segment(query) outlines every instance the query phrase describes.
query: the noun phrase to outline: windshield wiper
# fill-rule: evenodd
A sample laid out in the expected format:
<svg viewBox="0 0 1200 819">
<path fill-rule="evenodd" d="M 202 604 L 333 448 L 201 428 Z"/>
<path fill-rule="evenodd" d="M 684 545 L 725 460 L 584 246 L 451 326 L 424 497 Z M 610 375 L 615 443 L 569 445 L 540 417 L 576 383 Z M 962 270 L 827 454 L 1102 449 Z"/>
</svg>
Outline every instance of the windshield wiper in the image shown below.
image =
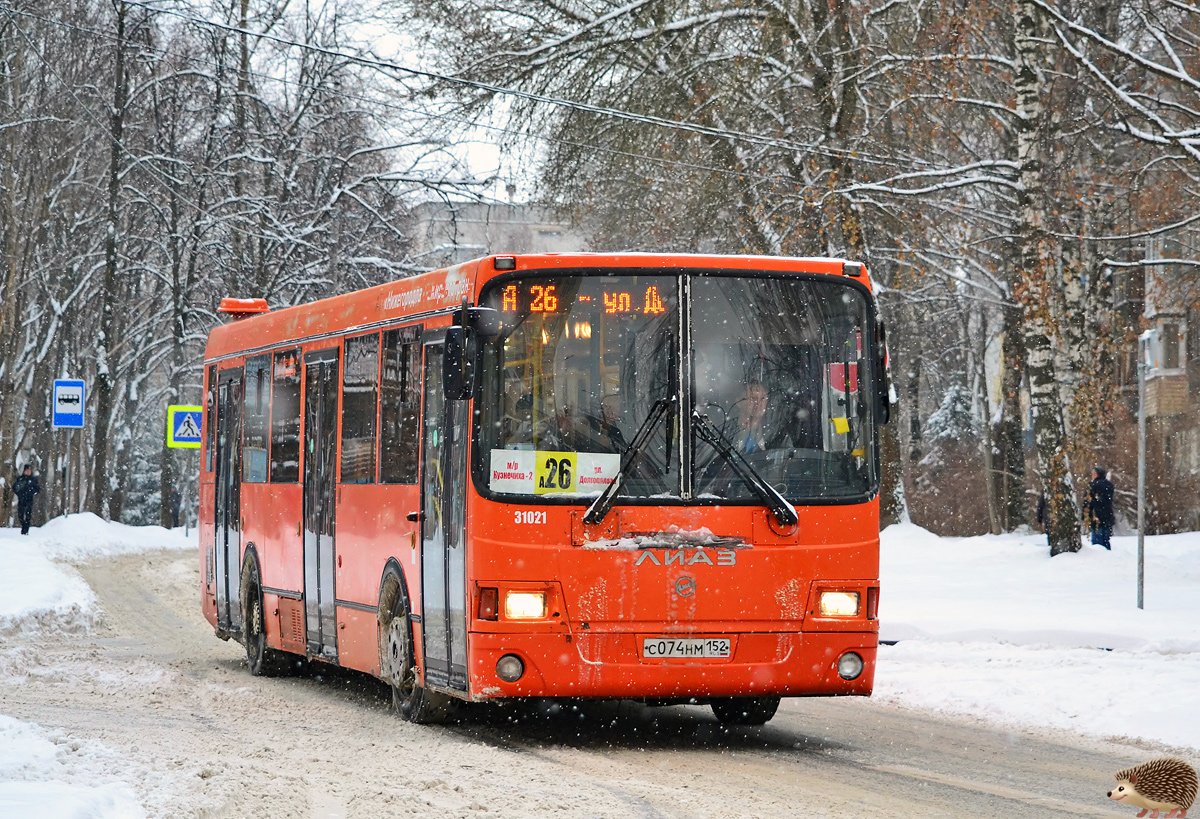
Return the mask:
<svg viewBox="0 0 1200 819">
<path fill-rule="evenodd" d="M 781 526 L 789 527 L 798 524 L 798 517 L 794 507 L 752 467 L 715 425 L 704 415 L 698 412 L 693 412 L 693 428 L 700 437 L 713 447 L 722 458 L 727 461 L 734 471 L 752 490 L 772 513 Z"/>
<path fill-rule="evenodd" d="M 616 498 L 623 480 L 635 467 L 660 420 L 675 408 L 677 401 L 675 396 L 658 399 L 653 406 L 648 416 L 636 432 L 631 443 L 623 455 L 620 467 L 613 480 L 587 510 L 584 516 L 584 522 L 593 525 L 601 522 L 610 510 Z"/>
</svg>

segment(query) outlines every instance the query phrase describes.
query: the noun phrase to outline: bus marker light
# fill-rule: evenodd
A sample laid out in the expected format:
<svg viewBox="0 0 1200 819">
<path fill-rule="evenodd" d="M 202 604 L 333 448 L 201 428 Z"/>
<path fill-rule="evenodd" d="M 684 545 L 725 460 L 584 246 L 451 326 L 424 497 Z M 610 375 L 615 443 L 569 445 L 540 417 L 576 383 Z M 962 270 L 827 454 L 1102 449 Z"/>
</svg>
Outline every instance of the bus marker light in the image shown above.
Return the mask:
<svg viewBox="0 0 1200 819">
<path fill-rule="evenodd" d="M 835 616 L 846 617 L 857 616 L 859 611 L 859 594 L 855 592 L 821 592 L 819 607 L 820 616 L 827 617 Z"/>
<path fill-rule="evenodd" d="M 516 270 L 516 262 L 515 257 L 509 256 L 497 256 L 494 260 L 494 269 L 498 271 L 505 270 Z"/>
<path fill-rule="evenodd" d="M 237 320 L 268 312 L 270 309 L 265 299 L 259 298 L 223 298 L 217 312 L 226 314 Z"/>
<path fill-rule="evenodd" d="M 856 652 L 847 652 L 841 656 L 837 665 L 838 675 L 845 680 L 854 680 L 862 673 L 864 666 L 862 658 Z"/>
<path fill-rule="evenodd" d="M 478 606 L 478 619 L 494 621 L 498 620 L 499 598 L 498 588 L 494 587 L 481 587 L 480 590 Z"/>
<path fill-rule="evenodd" d="M 505 617 L 511 619 L 540 619 L 546 617 L 546 593 L 541 591 L 536 592 L 518 591 L 508 591 L 505 596 Z"/>
<path fill-rule="evenodd" d="M 497 674 L 503 681 L 511 683 L 520 679 L 524 672 L 524 666 L 522 660 L 514 654 L 507 654 L 498 659 L 496 667 Z"/>
</svg>

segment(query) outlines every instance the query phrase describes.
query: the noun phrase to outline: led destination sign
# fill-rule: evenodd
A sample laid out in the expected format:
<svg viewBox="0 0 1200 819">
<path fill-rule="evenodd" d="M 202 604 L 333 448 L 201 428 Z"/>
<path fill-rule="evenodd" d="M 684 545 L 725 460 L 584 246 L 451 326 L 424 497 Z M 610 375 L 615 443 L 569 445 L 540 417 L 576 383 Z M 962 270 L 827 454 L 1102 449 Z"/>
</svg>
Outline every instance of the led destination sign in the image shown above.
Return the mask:
<svg viewBox="0 0 1200 819">
<path fill-rule="evenodd" d="M 561 297 L 558 284 L 510 284 L 502 289 L 501 308 L 502 312 L 555 313 L 568 309 L 572 304 L 588 304 L 594 301 L 592 295 L 580 294 L 565 304 Z M 635 293 L 626 290 L 602 292 L 603 313 L 611 315 L 629 314 L 644 315 L 656 315 L 666 312 L 666 307 L 657 285 L 651 285 L 642 293 Z"/>
</svg>

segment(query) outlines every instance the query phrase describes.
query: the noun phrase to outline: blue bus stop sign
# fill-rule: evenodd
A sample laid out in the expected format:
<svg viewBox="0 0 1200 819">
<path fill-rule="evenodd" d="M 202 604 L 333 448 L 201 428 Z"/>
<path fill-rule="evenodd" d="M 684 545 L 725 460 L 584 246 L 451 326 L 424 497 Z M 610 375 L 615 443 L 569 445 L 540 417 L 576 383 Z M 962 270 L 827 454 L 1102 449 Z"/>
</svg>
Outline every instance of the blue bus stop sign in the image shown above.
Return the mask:
<svg viewBox="0 0 1200 819">
<path fill-rule="evenodd" d="M 56 429 L 61 428 L 84 428 L 84 413 L 86 394 L 85 382 L 81 380 L 58 379 L 54 381 L 52 396 L 52 427 Z"/>
</svg>

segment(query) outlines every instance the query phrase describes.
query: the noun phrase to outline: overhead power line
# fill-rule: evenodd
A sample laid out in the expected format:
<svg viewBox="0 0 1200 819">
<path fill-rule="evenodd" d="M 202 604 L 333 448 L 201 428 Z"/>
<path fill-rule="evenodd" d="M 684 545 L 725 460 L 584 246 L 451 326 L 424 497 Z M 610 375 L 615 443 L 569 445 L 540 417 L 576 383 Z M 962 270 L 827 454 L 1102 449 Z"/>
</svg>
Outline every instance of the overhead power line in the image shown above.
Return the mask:
<svg viewBox="0 0 1200 819">
<path fill-rule="evenodd" d="M 594 143 L 549 136 L 504 126 L 485 123 L 448 114 L 351 93 L 339 90 L 339 96 L 404 114 L 416 114 L 426 118 L 471 128 L 530 139 L 549 144 L 561 144 L 660 165 L 767 182 L 777 182 L 779 177 L 750 171 L 722 168 L 695 162 L 671 159 L 617 149 Z M 112 41 L 116 39 L 113 33 L 45 17 L 26 11 L 8 9 L 9 15 L 17 15 L 57 27 Z M 319 86 L 293 79 L 248 70 L 248 77 L 306 90 L 320 90 Z M 135 47 L 142 52 L 149 52 L 161 57 L 170 54 L 169 49 L 138 42 Z M 211 58 L 190 56 L 191 61 L 218 69 L 222 64 Z"/>
<path fill-rule="evenodd" d="M 840 158 L 852 156 L 860 163 L 868 159 L 858 152 L 794 142 L 747 132 L 718 128 L 565 99 L 422 69 L 413 68 L 389 61 L 350 53 L 318 45 L 296 41 L 268 33 L 255 31 L 201 17 L 141 0 L 123 0 L 126 4 L 169 15 L 197 24 L 273 42 L 286 46 L 304 49 L 379 69 L 394 71 L 420 78 L 461 86 L 597 115 L 646 124 L 708 136 L 804 153 L 811 153 Z"/>
</svg>

